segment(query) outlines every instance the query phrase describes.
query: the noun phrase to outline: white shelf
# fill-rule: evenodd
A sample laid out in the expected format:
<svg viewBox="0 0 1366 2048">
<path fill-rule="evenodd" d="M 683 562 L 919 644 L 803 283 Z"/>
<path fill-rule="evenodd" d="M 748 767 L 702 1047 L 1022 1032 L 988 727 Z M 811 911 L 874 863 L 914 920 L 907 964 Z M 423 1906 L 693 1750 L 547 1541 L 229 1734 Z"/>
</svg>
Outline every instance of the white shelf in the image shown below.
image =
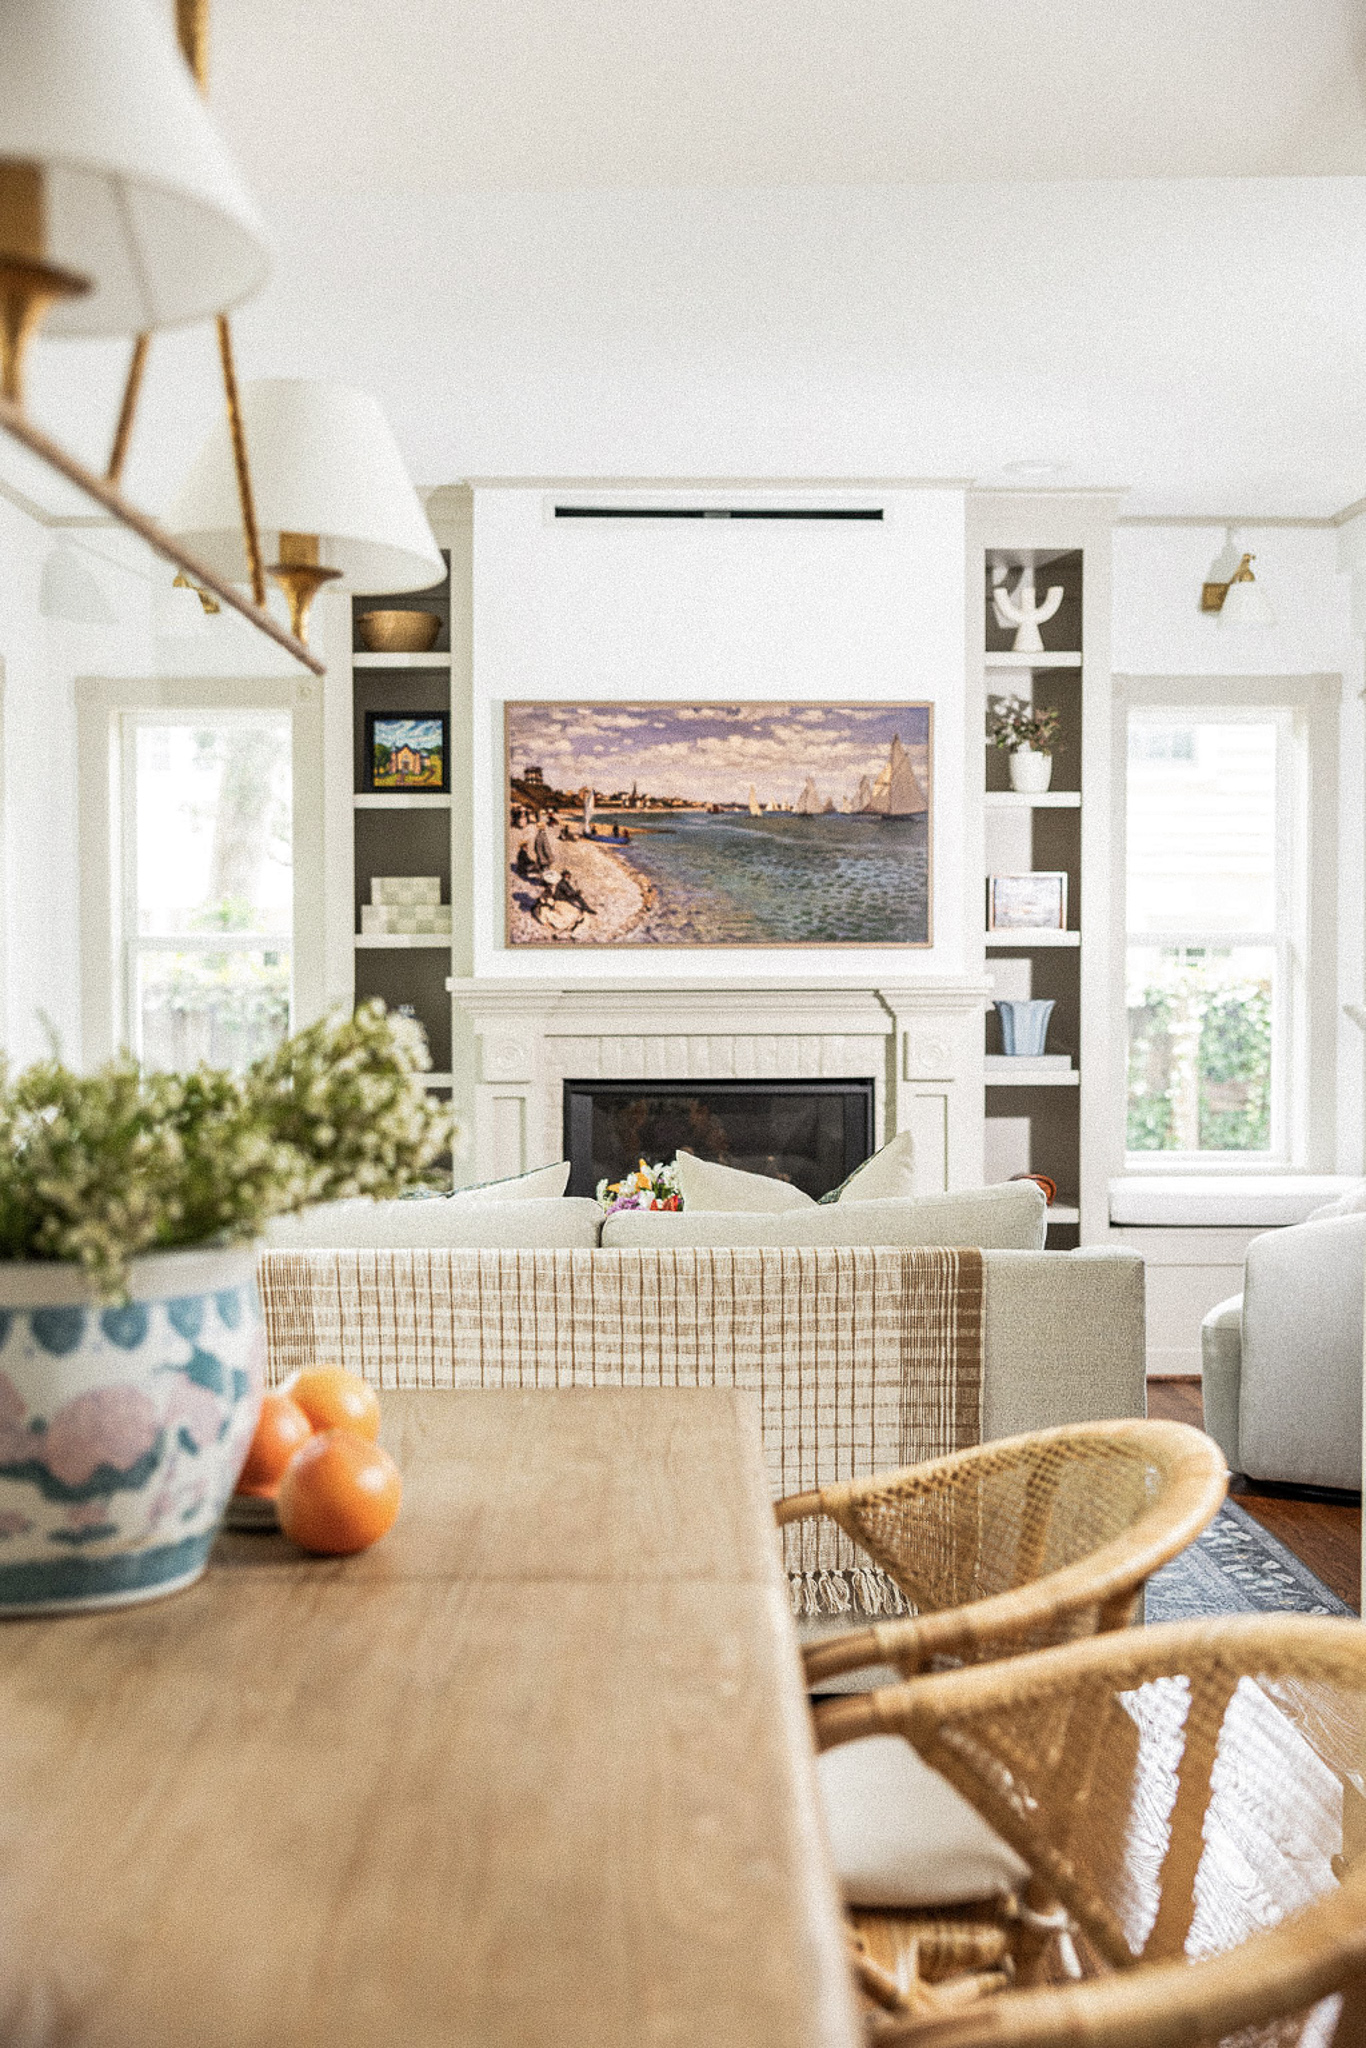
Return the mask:
<svg viewBox="0 0 1366 2048">
<path fill-rule="evenodd" d="M 1080 651 L 1072 652 L 1047 651 L 1032 653 L 1007 652 L 985 653 L 984 666 L 989 671 L 994 669 L 1024 671 L 1050 668 L 1079 667 L 1083 661 Z"/>
<path fill-rule="evenodd" d="M 424 1086 L 431 1088 L 453 1088 L 453 1072 L 433 1070 L 425 1073 L 422 1077 Z"/>
<path fill-rule="evenodd" d="M 1078 1224 L 1080 1220 L 1079 1207 L 1055 1203 L 1047 1209 L 1046 1219 L 1047 1223 L 1066 1224 Z"/>
<path fill-rule="evenodd" d="M 398 950 L 425 949 L 439 949 L 449 953 L 453 942 L 451 934 L 355 934 L 353 943 L 356 949 L 373 950 L 389 949 Z"/>
<path fill-rule="evenodd" d="M 1081 944 L 1081 933 L 1074 930 L 1044 930 L 1040 931 L 1020 930 L 1016 931 L 988 931 L 985 935 L 985 944 L 988 949 L 1076 948 Z"/>
<path fill-rule="evenodd" d="M 403 792 L 399 793 L 361 793 L 352 797 L 355 809 L 450 809 L 453 800 L 449 793 Z"/>
<path fill-rule="evenodd" d="M 985 1085 L 989 1088 L 1047 1088 L 1079 1086 L 1080 1076 L 1077 1070 L 1047 1072 L 1031 1074 L 1009 1075 L 989 1066 L 985 1075 Z"/>
<path fill-rule="evenodd" d="M 398 652 L 386 653 L 356 650 L 353 656 L 353 668 L 413 669 L 430 668 L 450 669 L 452 654 L 448 651 L 421 653 Z"/>
<path fill-rule="evenodd" d="M 994 809 L 1080 808 L 1081 792 L 1064 790 L 1043 792 L 1034 794 L 1012 791 L 987 792 L 984 798 L 986 807 Z"/>
</svg>

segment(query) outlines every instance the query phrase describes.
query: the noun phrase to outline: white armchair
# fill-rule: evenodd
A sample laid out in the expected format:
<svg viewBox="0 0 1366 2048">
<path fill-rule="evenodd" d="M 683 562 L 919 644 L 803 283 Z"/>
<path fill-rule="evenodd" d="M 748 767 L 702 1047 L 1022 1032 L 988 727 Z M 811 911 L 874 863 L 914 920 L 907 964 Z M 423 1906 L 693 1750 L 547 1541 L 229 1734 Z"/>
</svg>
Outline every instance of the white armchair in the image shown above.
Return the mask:
<svg viewBox="0 0 1366 2048">
<path fill-rule="evenodd" d="M 1206 1431 L 1218 1442 L 1232 1471 L 1266 1481 L 1344 1488 L 1360 1488 L 1362 1470 L 1363 1291 L 1366 1281 L 1366 1213 L 1356 1212 L 1273 1231 L 1252 1241 L 1245 1258 L 1244 1293 L 1213 1308 L 1202 1324 L 1202 1375 Z"/>
</svg>

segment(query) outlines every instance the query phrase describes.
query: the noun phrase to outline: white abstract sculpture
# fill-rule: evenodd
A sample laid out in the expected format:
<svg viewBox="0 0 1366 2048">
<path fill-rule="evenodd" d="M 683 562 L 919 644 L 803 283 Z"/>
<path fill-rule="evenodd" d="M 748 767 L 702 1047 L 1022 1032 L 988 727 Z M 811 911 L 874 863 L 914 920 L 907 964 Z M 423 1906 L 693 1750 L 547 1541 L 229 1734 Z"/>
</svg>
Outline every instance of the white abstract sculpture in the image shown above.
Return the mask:
<svg viewBox="0 0 1366 2048">
<path fill-rule="evenodd" d="M 1057 612 L 1064 596 L 1064 586 L 1050 586 L 1042 603 L 1037 603 L 1033 566 L 1027 564 L 1022 569 L 1013 597 L 1006 587 L 1006 570 L 998 570 L 993 578 L 992 601 L 994 614 L 999 627 L 1016 627 L 1012 651 L 1034 653 L 1044 651 L 1039 626 L 1052 619 Z"/>
</svg>

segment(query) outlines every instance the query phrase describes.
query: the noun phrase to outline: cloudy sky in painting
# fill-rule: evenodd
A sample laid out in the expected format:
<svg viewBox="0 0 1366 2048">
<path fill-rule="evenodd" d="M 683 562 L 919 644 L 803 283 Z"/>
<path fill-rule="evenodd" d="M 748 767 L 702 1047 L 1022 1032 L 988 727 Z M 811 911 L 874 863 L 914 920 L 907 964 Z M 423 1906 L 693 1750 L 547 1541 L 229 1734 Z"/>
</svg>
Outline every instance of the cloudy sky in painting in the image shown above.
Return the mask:
<svg viewBox="0 0 1366 2048">
<path fill-rule="evenodd" d="M 701 802 L 744 802 L 752 783 L 761 803 L 795 802 L 809 774 L 821 796 L 843 803 L 852 798 L 863 774 L 871 781 L 885 764 L 893 735 L 899 735 L 924 789 L 929 792 L 929 708 L 925 705 L 774 703 L 745 704 L 581 703 L 536 702 L 507 705 L 509 772 L 519 777 L 529 765 L 539 765 L 550 787 L 573 791 L 588 785 L 605 794 L 638 786 L 642 794 L 688 798 Z"/>
</svg>

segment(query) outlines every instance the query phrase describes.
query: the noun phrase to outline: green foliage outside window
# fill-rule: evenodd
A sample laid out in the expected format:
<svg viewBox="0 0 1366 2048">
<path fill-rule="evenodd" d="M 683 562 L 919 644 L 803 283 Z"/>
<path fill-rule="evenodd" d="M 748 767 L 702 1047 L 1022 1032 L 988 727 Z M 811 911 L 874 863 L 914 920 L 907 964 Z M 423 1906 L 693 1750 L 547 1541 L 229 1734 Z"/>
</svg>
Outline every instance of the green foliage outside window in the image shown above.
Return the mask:
<svg viewBox="0 0 1366 2048">
<path fill-rule="evenodd" d="M 1169 954 L 1129 1004 L 1128 1150 L 1268 1152 L 1271 1140 L 1271 987 L 1268 979 L 1228 978 L 1226 958 L 1194 949 Z"/>
</svg>

